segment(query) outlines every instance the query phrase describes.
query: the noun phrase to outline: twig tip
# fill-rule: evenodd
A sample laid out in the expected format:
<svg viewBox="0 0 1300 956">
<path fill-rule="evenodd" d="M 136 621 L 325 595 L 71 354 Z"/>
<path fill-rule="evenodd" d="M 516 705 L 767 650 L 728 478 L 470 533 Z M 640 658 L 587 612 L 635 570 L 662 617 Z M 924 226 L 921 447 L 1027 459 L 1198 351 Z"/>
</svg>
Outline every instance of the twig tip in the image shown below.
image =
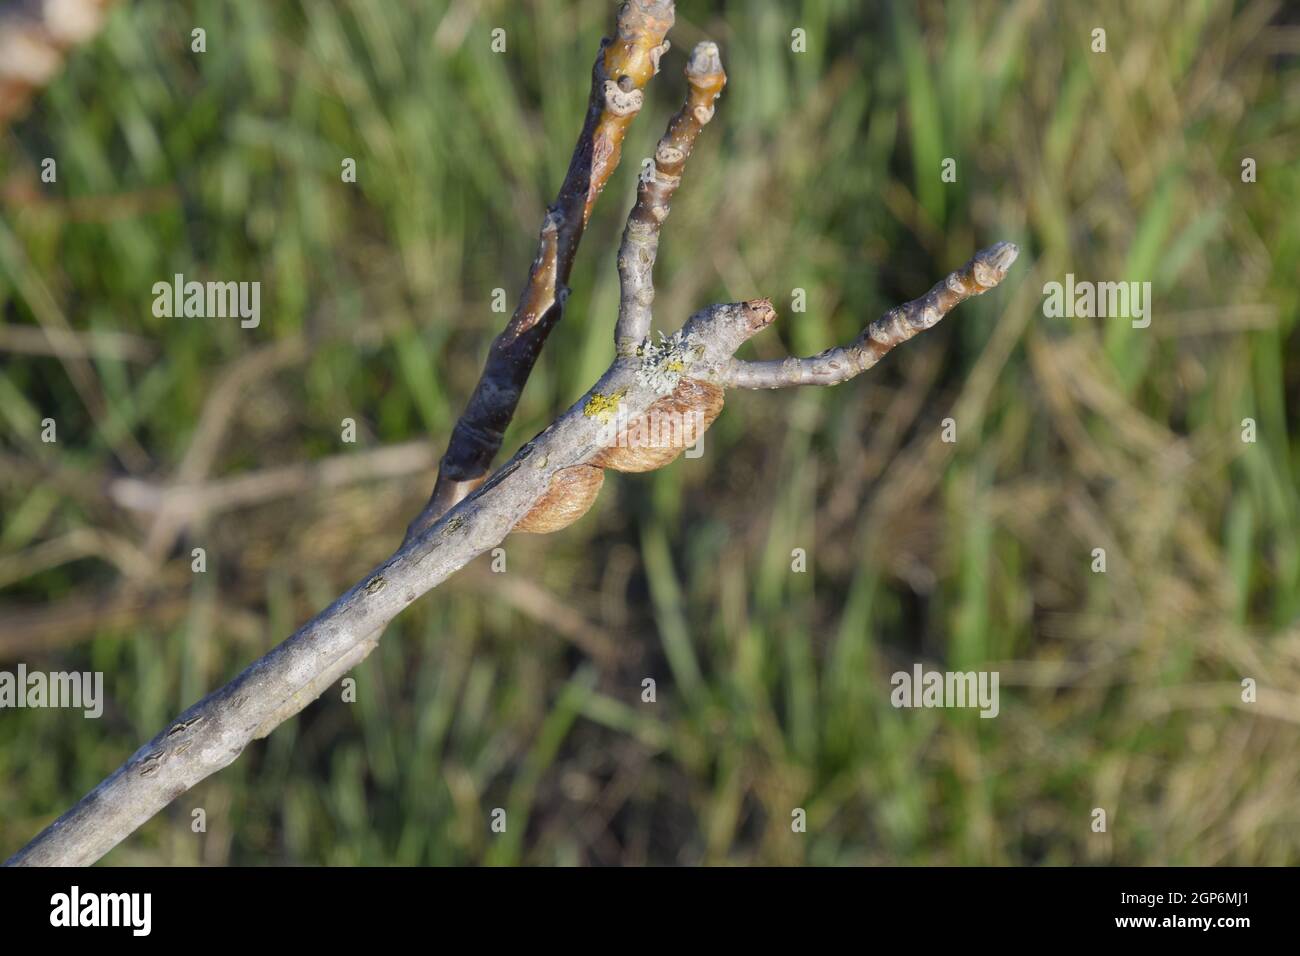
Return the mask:
<svg viewBox="0 0 1300 956">
<path fill-rule="evenodd" d="M 1000 283 L 1019 255 L 1019 246 L 1007 241 L 1001 241 L 977 253 L 972 262 L 973 274 L 976 282 L 985 289 L 994 287 Z"/>
<path fill-rule="evenodd" d="M 1019 254 L 1019 247 L 1010 241 L 1000 241 L 987 250 L 990 264 L 1001 271 L 1006 271 L 1016 260 Z"/>
<path fill-rule="evenodd" d="M 723 72 L 719 48 L 715 42 L 706 40 L 697 44 L 691 54 L 686 69 L 687 76 L 691 78 L 714 76 Z"/>
</svg>

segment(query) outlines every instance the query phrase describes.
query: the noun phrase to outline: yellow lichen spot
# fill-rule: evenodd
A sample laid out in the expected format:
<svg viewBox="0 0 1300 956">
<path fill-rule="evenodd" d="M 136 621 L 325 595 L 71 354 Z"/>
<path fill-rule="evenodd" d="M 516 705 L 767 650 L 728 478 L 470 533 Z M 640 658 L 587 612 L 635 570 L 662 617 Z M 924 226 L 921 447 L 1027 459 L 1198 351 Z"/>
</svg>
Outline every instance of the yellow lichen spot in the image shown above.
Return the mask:
<svg viewBox="0 0 1300 956">
<path fill-rule="evenodd" d="M 608 396 L 598 392 L 593 393 L 586 403 L 583 409 L 584 416 L 595 418 L 600 422 L 605 423 L 611 420 L 626 392 L 625 387 Z"/>
</svg>

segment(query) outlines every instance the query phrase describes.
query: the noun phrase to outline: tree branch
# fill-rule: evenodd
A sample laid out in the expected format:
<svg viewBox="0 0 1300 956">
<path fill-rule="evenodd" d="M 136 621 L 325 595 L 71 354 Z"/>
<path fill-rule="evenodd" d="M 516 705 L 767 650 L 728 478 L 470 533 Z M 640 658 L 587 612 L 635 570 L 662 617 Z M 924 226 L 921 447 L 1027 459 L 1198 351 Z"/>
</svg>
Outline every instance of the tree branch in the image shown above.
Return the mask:
<svg viewBox="0 0 1300 956">
<path fill-rule="evenodd" d="M 565 188 L 543 227 L 542 248 L 519 310 L 497 343 L 457 434 L 447 454 L 433 499 L 410 529 L 404 545 L 332 604 L 224 686 L 191 707 L 8 861 L 8 865 L 86 865 L 94 862 L 182 793 L 235 760 L 245 747 L 297 713 L 370 652 L 393 617 L 513 531 L 550 531 L 578 518 L 596 497 L 606 468 L 635 471 L 664 466 L 682 448 L 622 448 L 618 422 L 645 417 L 653 410 L 694 411 L 705 428 L 721 410 L 723 388 L 837 383 L 870 367 L 891 348 L 932 326 L 961 301 L 999 284 L 1016 255 L 1016 247 L 1002 242 L 984 251 L 921 298 L 889 312 L 849 346 L 813 358 L 753 363 L 734 360 L 735 350 L 776 318 L 768 299 L 711 306 L 694 314 L 674 336 L 633 351 L 620 347 L 609 369 L 585 395 L 487 480 L 461 466 L 486 469 L 550 323 L 558 316 L 577 238 L 616 154 L 636 90 L 614 81 L 604 83 L 602 105 L 594 101 Z M 725 80 L 715 46 L 703 43 L 692 58 L 690 99 L 657 149 L 655 177 L 641 188 L 625 234 L 625 250 L 636 267 L 634 305 L 620 316 L 620 345 L 648 326 L 654 246 L 682 165 Z M 646 0 L 628 0 L 620 16 L 620 37 L 593 70 L 593 94 L 610 64 L 610 50 L 643 85 L 655 69 L 666 24 L 646 11 L 673 6 Z M 659 40 L 646 47 L 652 21 Z M 583 142 L 606 144 L 589 155 Z M 679 447 L 686 433 L 677 428 L 672 442 Z M 511 359 L 527 367 L 497 366 Z"/>
<path fill-rule="evenodd" d="M 848 380 L 872 367 L 892 349 L 935 325 L 957 305 L 998 285 L 1018 255 L 1018 248 L 1010 242 L 1000 242 L 977 253 L 969 262 L 937 284 L 924 296 L 895 308 L 869 325 L 859 337 L 846 347 L 835 347 L 812 357 L 755 362 L 732 359 L 719 375 L 718 384 L 728 387 L 772 389 L 804 385 L 834 385 Z"/>
<path fill-rule="evenodd" d="M 500 543 L 521 518 L 546 495 L 561 472 L 589 461 L 599 453 L 612 403 L 621 404 L 631 414 L 641 414 L 662 396 L 644 381 L 642 365 L 634 359 L 618 358 L 592 389 L 465 500 L 375 568 L 335 602 L 227 684 L 186 711 L 78 803 L 9 860 L 7 865 L 89 865 L 199 781 L 233 762 L 251 741 L 261 738 L 297 712 L 368 653 L 388 623 L 413 602 L 477 556 Z M 764 301 L 712 306 L 693 315 L 682 331 L 688 347 L 679 355 L 685 373 L 703 376 L 726 361 L 738 346 L 770 322 L 774 314 Z"/>
<path fill-rule="evenodd" d="M 625 0 L 619 12 L 616 38 L 605 40 L 593 68 L 591 91 L 586 119 L 556 201 L 548 210 L 540 234 L 539 248 L 518 306 L 504 331 L 495 339 L 477 385 L 450 438 L 430 500 L 408 528 L 405 540 L 410 540 L 483 482 L 511 421 L 524 386 L 553 326 L 562 318 L 572 264 L 594 204 L 620 160 L 625 131 L 641 107 L 644 87 L 659 70 L 659 61 L 670 45 L 665 38 L 675 18 L 673 0 Z"/>
<path fill-rule="evenodd" d="M 716 44 L 705 40 L 697 45 L 686 68 L 688 94 L 684 105 L 671 120 L 666 132 L 657 145 L 653 166 L 648 175 L 640 179 L 636 202 L 628 217 L 618 257 L 620 281 L 620 306 L 615 336 L 618 354 L 632 354 L 649 333 L 652 319 L 651 311 L 655 293 L 652 274 L 657 254 L 661 227 L 670 212 L 670 204 L 696 139 L 713 115 L 715 102 L 725 85 L 726 78 Z"/>
<path fill-rule="evenodd" d="M 539 503 L 567 485 L 566 475 L 600 460 L 609 440 L 607 425 L 618 414 L 636 418 L 664 399 L 663 379 L 756 387 L 838 383 L 875 363 L 888 350 L 934 324 L 961 301 L 999 284 L 1016 255 L 1013 244 L 997 243 L 921 298 L 892 311 L 870 327 L 840 359 L 793 360 L 798 373 L 775 377 L 772 363 L 737 363 L 732 355 L 742 343 L 772 322 L 776 315 L 767 299 L 712 306 L 694 314 L 667 348 L 638 357 L 618 356 L 596 385 L 472 494 L 376 568 L 324 611 L 226 685 L 190 708 L 71 809 L 10 859 L 8 865 L 89 865 L 177 797 L 236 758 L 248 743 L 265 735 L 299 711 L 370 652 L 390 620 L 475 557 L 500 543 Z"/>
</svg>

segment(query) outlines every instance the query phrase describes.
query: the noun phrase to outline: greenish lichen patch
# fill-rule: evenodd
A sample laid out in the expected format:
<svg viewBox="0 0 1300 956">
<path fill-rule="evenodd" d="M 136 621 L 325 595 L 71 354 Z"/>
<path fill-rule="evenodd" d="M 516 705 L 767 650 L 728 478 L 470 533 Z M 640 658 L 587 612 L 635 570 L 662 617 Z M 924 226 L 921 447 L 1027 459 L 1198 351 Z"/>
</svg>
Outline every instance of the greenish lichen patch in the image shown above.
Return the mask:
<svg viewBox="0 0 1300 956">
<path fill-rule="evenodd" d="M 661 331 L 657 344 L 647 338 L 638 349 L 641 359 L 636 375 L 638 384 L 650 388 L 658 395 L 667 395 L 674 391 L 687 367 L 691 346 L 681 329 L 671 336 L 664 336 Z"/>
<path fill-rule="evenodd" d="M 598 392 L 594 392 L 585 404 L 583 410 L 584 416 L 596 419 L 602 423 L 610 422 L 615 414 L 619 405 L 626 393 L 626 389 L 622 388 L 608 395 Z"/>
</svg>

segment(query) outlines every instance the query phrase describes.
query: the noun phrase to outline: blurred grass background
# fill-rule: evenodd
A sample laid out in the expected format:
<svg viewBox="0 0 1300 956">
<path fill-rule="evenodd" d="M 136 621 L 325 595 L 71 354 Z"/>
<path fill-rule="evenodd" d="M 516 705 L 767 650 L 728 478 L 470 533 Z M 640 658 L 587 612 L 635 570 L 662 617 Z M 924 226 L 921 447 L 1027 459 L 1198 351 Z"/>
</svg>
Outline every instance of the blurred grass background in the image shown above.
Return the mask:
<svg viewBox="0 0 1300 956">
<path fill-rule="evenodd" d="M 1294 864 L 1300 860 L 1300 465 L 1296 263 L 1300 255 L 1300 22 L 1277 2 L 682 2 L 668 55 L 582 244 L 567 313 L 533 375 L 505 447 L 511 452 L 587 388 L 609 361 L 617 294 L 615 249 L 639 167 L 682 97 L 684 52 L 704 37 L 720 42 L 730 82 L 679 191 L 659 260 L 659 328 L 710 302 L 771 295 L 782 318 L 747 350 L 758 358 L 827 348 L 1000 238 L 1023 247 L 1009 280 L 848 386 L 731 396 L 701 458 L 609 482 L 593 513 L 559 535 L 507 539 L 507 574 L 491 574 L 486 556 L 409 610 L 356 673 L 358 703 L 342 703 L 338 688 L 154 819 L 105 859 L 113 864 L 512 863 Z M 179 712 L 285 636 L 394 548 L 431 486 L 433 464 L 505 318 L 489 307 L 498 286 L 513 306 L 582 118 L 593 57 L 616 12 L 609 0 L 246 2 L 126 0 L 0 144 L 0 668 L 104 670 L 108 701 L 101 721 L 53 710 L 0 713 L 0 858 L 17 849 Z M 889 675 L 920 660 L 927 668 L 1000 670 L 1001 716 L 891 708 Z M 1150 329 L 1119 320 L 1044 318 L 1041 287 L 1068 272 L 1092 281 L 1150 280 L 1155 298 Z M 154 318 L 152 283 L 185 277 L 262 282 L 262 324 Z M 43 157 L 58 159 L 58 183 L 39 182 Z M 492 808 L 508 809 L 507 834 L 488 830 Z M 42 418 L 57 419 L 58 444 L 40 442 Z M 1259 682 L 1258 703 L 1241 703 L 1241 678 Z M 192 27 L 207 30 L 207 53 L 189 52 Z M 358 422 L 357 444 L 339 442 L 341 419 Z M 342 158 L 357 159 L 357 184 L 340 182 Z M 190 548 L 202 546 L 209 571 L 191 574 Z M 1242 158 L 1257 160 L 1258 183 L 1241 183 Z M 808 573 L 791 573 L 792 548 L 807 550 Z M 641 703 L 642 678 L 658 681 L 657 703 Z M 489 51 L 493 28 L 506 29 L 507 54 Z M 943 158 L 957 159 L 957 183 L 940 182 Z M 807 810 L 807 834 L 790 832 L 794 807 Z M 1108 53 L 1089 51 L 1096 26 L 1106 28 Z M 1092 808 L 1107 809 L 1108 832 L 1092 832 Z M 207 833 L 190 832 L 193 808 L 206 809 Z M 1089 570 L 1096 547 L 1106 548 L 1107 574 Z M 1258 442 L 1240 440 L 1245 417 L 1258 421 Z"/>
</svg>

